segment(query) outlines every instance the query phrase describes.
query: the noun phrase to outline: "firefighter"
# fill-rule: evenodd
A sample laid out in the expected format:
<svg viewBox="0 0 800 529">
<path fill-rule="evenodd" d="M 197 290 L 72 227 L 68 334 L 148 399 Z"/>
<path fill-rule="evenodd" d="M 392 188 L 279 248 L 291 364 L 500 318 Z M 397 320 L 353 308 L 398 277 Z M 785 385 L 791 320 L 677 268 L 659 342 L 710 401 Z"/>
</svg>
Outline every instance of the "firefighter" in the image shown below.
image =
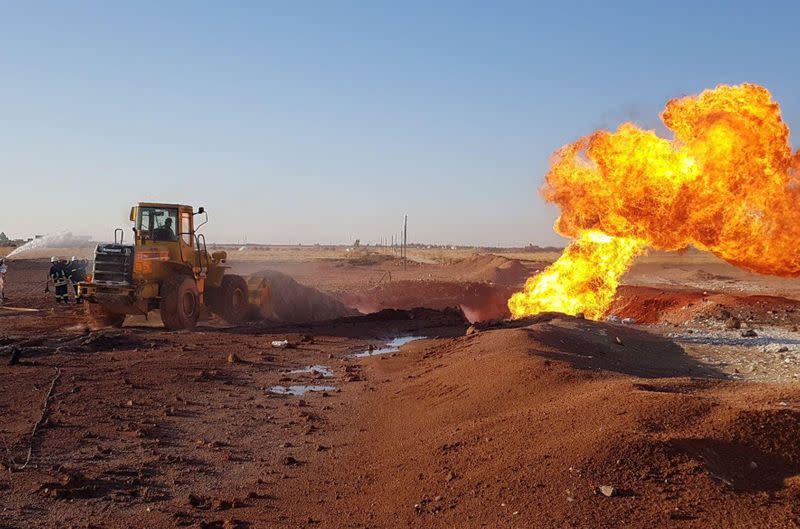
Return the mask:
<svg viewBox="0 0 800 529">
<path fill-rule="evenodd" d="M 79 291 L 78 284 L 86 279 L 86 262 L 78 259 L 73 255 L 66 269 L 66 273 L 71 283 L 74 290 L 75 300 L 76 305 L 84 302 Z"/>
<path fill-rule="evenodd" d="M 69 302 L 68 287 L 68 278 L 66 270 L 66 261 L 57 259 L 56 257 L 51 257 L 51 267 L 48 273 L 48 278 L 45 289 L 45 292 L 49 292 L 49 282 L 52 281 L 54 286 L 56 302 L 68 304 Z"/>
<path fill-rule="evenodd" d="M 0 258 L 0 305 L 6 300 L 4 291 L 5 287 L 5 276 L 7 272 L 7 266 L 4 258 Z"/>
</svg>

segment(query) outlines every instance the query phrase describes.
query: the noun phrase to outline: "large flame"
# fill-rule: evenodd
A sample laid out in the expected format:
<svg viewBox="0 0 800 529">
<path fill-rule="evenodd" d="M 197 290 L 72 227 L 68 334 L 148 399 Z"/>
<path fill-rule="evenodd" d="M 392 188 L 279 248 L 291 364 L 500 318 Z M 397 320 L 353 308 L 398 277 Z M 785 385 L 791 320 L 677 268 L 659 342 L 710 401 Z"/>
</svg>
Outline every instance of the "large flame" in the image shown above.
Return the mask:
<svg viewBox="0 0 800 529">
<path fill-rule="evenodd" d="M 736 86 L 720 86 L 699 95 L 670 100 L 660 118 L 675 135 L 671 141 L 626 122 L 614 132 L 600 130 L 556 151 L 542 191 L 544 198 L 559 205 L 562 212 L 554 227 L 559 234 L 575 239 L 555 263 L 526 283 L 524 291 L 514 295 L 508 302 L 513 317 L 520 317 L 550 310 L 599 318 L 605 313 L 624 272 L 630 267 L 633 258 L 647 247 L 673 251 L 691 245 L 710 252 L 735 265 L 755 272 L 790 277 L 800 276 L 800 151 L 793 153 L 789 140 L 789 129 L 781 118 L 779 106 L 764 87 L 748 84 Z"/>
</svg>

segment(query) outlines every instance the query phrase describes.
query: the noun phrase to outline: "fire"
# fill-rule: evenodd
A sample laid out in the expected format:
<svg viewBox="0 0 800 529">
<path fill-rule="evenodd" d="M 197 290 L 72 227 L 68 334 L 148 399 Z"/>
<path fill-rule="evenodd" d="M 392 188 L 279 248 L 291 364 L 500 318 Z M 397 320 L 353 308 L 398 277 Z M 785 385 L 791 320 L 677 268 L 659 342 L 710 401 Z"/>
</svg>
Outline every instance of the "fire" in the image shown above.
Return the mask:
<svg viewBox="0 0 800 529">
<path fill-rule="evenodd" d="M 679 250 L 691 245 L 710 252 L 735 265 L 755 272 L 790 277 L 800 276 L 800 151 L 792 152 L 788 128 L 782 120 L 779 107 L 767 89 L 750 83 L 737 86 L 718 86 L 699 95 L 670 100 L 660 117 L 674 137 L 667 140 L 627 122 L 613 132 L 600 130 L 556 151 L 542 191 L 543 198 L 560 206 L 562 212 L 555 225 L 556 232 L 575 239 L 556 262 L 526 283 L 524 291 L 513 295 L 508 304 L 514 318 L 549 310 L 575 314 L 581 311 L 591 318 L 601 318 L 612 300 L 622 274 L 628 270 L 634 258 L 648 247 L 664 250 Z"/>
<path fill-rule="evenodd" d="M 566 248 L 562 256 L 542 273 L 529 279 L 526 283 L 524 292 L 516 293 L 509 299 L 509 306 L 513 315 L 528 315 L 548 311 L 576 314 L 582 312 L 589 318 L 600 318 L 608 305 L 612 300 L 621 276 L 628 269 L 633 258 L 644 250 L 646 242 L 632 238 L 612 237 L 595 230 L 590 230 L 582 233 L 579 238 Z"/>
</svg>

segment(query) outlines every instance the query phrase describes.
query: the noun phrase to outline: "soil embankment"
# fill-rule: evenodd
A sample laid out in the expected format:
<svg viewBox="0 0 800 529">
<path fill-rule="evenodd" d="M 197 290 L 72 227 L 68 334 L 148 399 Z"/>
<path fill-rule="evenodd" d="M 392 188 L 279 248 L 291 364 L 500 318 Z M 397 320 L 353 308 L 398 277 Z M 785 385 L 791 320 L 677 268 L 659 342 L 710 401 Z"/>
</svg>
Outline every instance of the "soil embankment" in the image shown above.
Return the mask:
<svg viewBox="0 0 800 529">
<path fill-rule="evenodd" d="M 720 380 L 714 370 L 687 357 L 677 344 L 636 329 L 561 317 L 526 328 L 491 331 L 452 340 L 409 344 L 401 355 L 384 360 L 369 360 L 366 373 L 371 385 L 353 409 L 350 427 L 342 431 L 336 456 L 322 459 L 319 474 L 300 476 L 298 495 L 319 498 L 319 508 L 307 511 L 325 527 L 664 527 L 793 527 L 797 525 L 800 484 L 800 390 L 791 386 L 750 385 Z"/>
<path fill-rule="evenodd" d="M 609 314 L 615 315 L 621 318 L 631 318 L 639 323 L 657 323 L 680 324 L 712 319 L 723 321 L 733 317 L 743 322 L 777 325 L 794 325 L 800 323 L 800 300 L 776 296 L 739 294 L 693 289 L 672 289 L 636 286 L 621 286 L 609 310 Z"/>
<path fill-rule="evenodd" d="M 339 295 L 345 305 L 355 308 L 364 313 L 369 313 L 388 308 L 405 309 L 420 307 L 435 309 L 443 309 L 451 307 L 459 307 L 471 322 L 509 317 L 510 313 L 507 306 L 508 297 L 516 290 L 511 287 L 474 282 L 468 283 L 431 280 L 419 281 L 396 281 L 384 284 L 364 292 L 356 292 Z"/>
</svg>

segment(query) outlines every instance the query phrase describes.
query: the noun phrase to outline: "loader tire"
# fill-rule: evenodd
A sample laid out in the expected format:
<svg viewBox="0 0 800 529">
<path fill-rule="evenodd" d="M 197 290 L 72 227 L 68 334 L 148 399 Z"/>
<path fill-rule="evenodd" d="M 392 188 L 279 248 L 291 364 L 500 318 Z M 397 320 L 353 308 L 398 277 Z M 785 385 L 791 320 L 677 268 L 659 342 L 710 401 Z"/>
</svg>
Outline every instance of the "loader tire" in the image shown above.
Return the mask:
<svg viewBox="0 0 800 529">
<path fill-rule="evenodd" d="M 125 318 L 125 314 L 120 314 L 109 312 L 100 304 L 97 303 L 85 302 L 85 311 L 90 324 L 93 327 L 99 328 L 106 327 L 112 327 L 119 328 L 123 325 Z"/>
<path fill-rule="evenodd" d="M 169 330 L 193 329 L 197 322 L 200 310 L 200 298 L 195 280 L 189 276 L 177 275 L 166 279 L 161 288 L 161 298 L 160 307 L 161 317 L 165 327 Z"/>
<path fill-rule="evenodd" d="M 227 323 L 239 323 L 247 319 L 251 309 L 249 304 L 247 283 L 241 276 L 235 275 L 225 275 L 222 280 L 221 284 L 213 296 L 216 307 L 211 308 L 222 317 Z"/>
</svg>

